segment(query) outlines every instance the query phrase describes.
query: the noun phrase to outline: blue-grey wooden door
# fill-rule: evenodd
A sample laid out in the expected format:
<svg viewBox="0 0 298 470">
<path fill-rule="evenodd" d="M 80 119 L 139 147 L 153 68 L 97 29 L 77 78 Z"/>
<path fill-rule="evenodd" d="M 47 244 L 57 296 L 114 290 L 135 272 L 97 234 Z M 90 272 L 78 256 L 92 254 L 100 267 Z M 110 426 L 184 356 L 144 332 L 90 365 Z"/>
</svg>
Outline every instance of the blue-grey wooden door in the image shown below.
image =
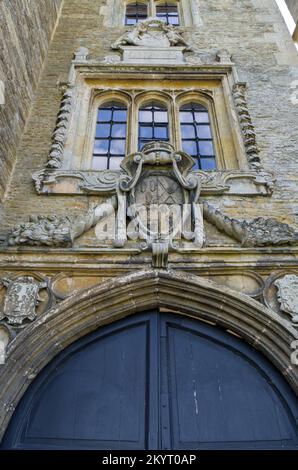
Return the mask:
<svg viewBox="0 0 298 470">
<path fill-rule="evenodd" d="M 103 328 L 74 343 L 49 364 L 30 387 L 16 410 L 6 434 L 2 448 L 19 449 L 218 449 L 290 448 L 297 447 L 297 400 L 286 382 L 268 361 L 243 341 L 220 329 L 200 322 L 173 315 L 148 312 L 118 322 Z"/>
</svg>

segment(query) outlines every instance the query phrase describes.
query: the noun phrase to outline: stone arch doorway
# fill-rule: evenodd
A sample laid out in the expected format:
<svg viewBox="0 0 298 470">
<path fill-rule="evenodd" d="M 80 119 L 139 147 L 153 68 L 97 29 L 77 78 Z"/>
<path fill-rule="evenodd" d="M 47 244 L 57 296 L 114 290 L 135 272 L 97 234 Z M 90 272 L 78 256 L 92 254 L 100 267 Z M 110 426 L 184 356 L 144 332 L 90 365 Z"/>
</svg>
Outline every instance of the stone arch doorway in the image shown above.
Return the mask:
<svg viewBox="0 0 298 470">
<path fill-rule="evenodd" d="M 287 381 L 294 392 L 298 393 L 298 381 L 297 366 L 292 365 L 290 358 L 292 353 L 291 344 L 298 339 L 298 333 L 290 324 L 257 302 L 232 290 L 201 278 L 187 274 L 161 270 L 145 270 L 113 279 L 84 291 L 64 301 L 43 315 L 14 339 L 8 347 L 6 364 L 1 368 L 0 383 L 1 396 L 0 401 L 0 440 L 4 436 L 9 423 L 22 397 L 30 385 L 49 363 L 68 347 L 80 339 L 106 325 L 113 324 L 119 320 L 131 317 L 138 313 L 154 309 L 175 313 L 182 318 L 191 318 L 206 321 L 238 335 L 254 348 L 262 353 Z"/>
<path fill-rule="evenodd" d="M 264 357 L 240 339 L 217 327 L 176 315 L 159 312 L 155 310 L 124 319 L 96 331 L 77 341 L 62 352 L 45 368 L 27 391 L 15 413 L 4 440 L 3 447 L 17 449 L 192 449 L 267 449 L 298 448 L 298 431 L 295 418 L 298 411 L 297 401 L 288 384 Z"/>
</svg>

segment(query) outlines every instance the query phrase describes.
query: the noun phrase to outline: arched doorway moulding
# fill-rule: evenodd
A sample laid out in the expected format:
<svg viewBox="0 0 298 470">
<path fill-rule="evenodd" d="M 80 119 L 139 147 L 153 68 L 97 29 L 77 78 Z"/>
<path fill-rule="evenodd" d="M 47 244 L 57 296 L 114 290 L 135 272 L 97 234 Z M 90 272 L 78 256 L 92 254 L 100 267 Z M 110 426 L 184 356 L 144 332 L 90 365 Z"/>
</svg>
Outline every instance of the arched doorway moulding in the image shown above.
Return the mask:
<svg viewBox="0 0 298 470">
<path fill-rule="evenodd" d="M 64 301 L 44 314 L 15 338 L 8 347 L 6 364 L 1 366 L 0 383 L 1 396 L 0 407 L 0 439 L 2 439 L 11 417 L 18 403 L 29 385 L 44 367 L 62 350 L 75 341 L 102 326 L 113 322 L 132 314 L 156 308 L 162 308 L 200 320 L 212 322 L 240 336 L 266 356 L 283 374 L 297 395 L 298 393 L 298 367 L 291 364 L 291 343 L 298 339 L 298 332 L 285 320 L 253 299 L 210 281 L 187 273 L 158 270 L 146 270 L 112 279 L 84 291 Z"/>
</svg>

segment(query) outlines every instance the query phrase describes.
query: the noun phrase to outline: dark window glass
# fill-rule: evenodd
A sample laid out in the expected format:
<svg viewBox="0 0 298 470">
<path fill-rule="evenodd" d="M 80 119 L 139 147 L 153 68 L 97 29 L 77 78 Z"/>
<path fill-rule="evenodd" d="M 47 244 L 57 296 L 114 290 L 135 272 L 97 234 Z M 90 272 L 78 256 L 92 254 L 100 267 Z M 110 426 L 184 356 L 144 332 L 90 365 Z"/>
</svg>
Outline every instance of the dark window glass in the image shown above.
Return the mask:
<svg viewBox="0 0 298 470">
<path fill-rule="evenodd" d="M 178 26 L 179 24 L 179 18 L 178 5 L 174 3 L 170 3 L 167 2 L 160 4 L 159 3 L 156 7 L 156 16 L 167 24 L 170 25 Z"/>
<path fill-rule="evenodd" d="M 94 170 L 113 169 L 118 169 L 122 159 L 125 155 L 126 140 L 127 110 L 125 106 L 121 104 L 112 102 L 104 105 L 99 108 L 98 113 L 94 148 L 93 153 L 93 160 L 92 167 Z"/>
<path fill-rule="evenodd" d="M 168 113 L 166 108 L 158 103 L 153 102 L 139 109 L 139 151 L 147 143 L 151 141 L 169 141 Z"/>
<path fill-rule="evenodd" d="M 131 3 L 126 6 L 126 10 L 125 23 L 127 25 L 134 25 L 138 23 L 138 22 L 146 19 L 147 17 L 147 5 L 143 3 Z"/>
<path fill-rule="evenodd" d="M 180 120 L 182 143 L 182 149 L 196 160 L 196 169 L 207 170 L 212 170 L 216 169 L 216 161 L 211 129 L 209 115 L 207 109 L 203 106 L 195 103 L 191 103 L 180 107 Z"/>
</svg>

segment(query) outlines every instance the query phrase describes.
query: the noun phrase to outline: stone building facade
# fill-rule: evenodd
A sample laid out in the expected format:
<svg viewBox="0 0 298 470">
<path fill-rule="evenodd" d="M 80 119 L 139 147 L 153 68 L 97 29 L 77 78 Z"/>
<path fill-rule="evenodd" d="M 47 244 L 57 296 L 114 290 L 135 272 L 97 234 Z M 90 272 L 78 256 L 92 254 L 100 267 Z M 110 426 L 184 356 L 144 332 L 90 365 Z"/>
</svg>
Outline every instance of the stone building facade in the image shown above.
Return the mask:
<svg viewBox="0 0 298 470">
<path fill-rule="evenodd" d="M 138 313 L 152 310 L 207 322 L 243 340 L 265 357 L 296 396 L 298 389 L 298 303 L 298 160 L 297 105 L 298 54 L 277 6 L 272 0 L 178 0 L 171 9 L 158 2 L 140 2 L 138 23 L 132 24 L 137 8 L 123 0 L 66 0 L 32 3 L 32 10 L 20 10 L 26 19 L 21 29 L 26 36 L 27 24 L 31 26 L 37 51 L 32 56 L 29 37 L 26 50 L 22 51 L 25 43 L 19 36 L 20 48 L 10 47 L 10 35 L 6 36 L 2 53 L 4 72 L 14 74 L 14 63 L 21 64 L 23 89 L 16 80 L 7 80 L 7 100 L 13 99 L 13 106 L 0 106 L 2 128 L 1 147 L 3 170 L 0 240 L 0 339 L 2 358 L 0 384 L 0 436 L 4 437 L 25 393 L 53 360 L 68 347 L 98 329 Z M 155 232 L 146 218 L 144 223 L 138 204 L 149 214 L 150 205 L 162 204 L 170 211 L 183 207 L 185 211 L 182 229 L 169 236 L 157 224 Z M 20 18 L 11 12 L 3 1 L 5 27 L 12 36 Z M 17 127 L 11 123 L 18 114 L 23 120 Z M 101 236 L 109 227 L 113 231 L 105 238 Z M 291 405 L 297 412 L 297 403 L 292 397 Z M 288 445 L 298 445 L 294 438 Z"/>
</svg>

